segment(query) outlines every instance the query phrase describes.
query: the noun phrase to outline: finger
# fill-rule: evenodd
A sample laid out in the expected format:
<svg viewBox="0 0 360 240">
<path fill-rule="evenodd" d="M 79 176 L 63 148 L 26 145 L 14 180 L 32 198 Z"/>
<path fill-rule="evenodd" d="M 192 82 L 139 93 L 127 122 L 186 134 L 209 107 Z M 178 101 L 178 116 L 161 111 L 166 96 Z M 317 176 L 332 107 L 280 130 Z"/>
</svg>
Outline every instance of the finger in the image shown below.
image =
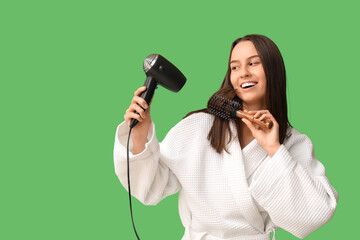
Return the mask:
<svg viewBox="0 0 360 240">
<path fill-rule="evenodd" d="M 138 114 L 133 111 L 128 111 L 124 116 L 125 121 L 128 122 L 126 121 L 131 121 L 131 120 L 134 115 L 132 114 L 135 114 L 141 118 L 142 118 L 141 115 Z"/>
<path fill-rule="evenodd" d="M 146 90 L 146 86 L 143 86 L 139 88 L 135 91 L 134 95 L 136 96 L 140 96 L 142 92 L 144 92 Z"/>
<path fill-rule="evenodd" d="M 256 113 L 260 112 L 258 113 L 271 113 L 266 109 L 262 109 L 264 110 L 259 110 L 255 111 Z"/>
<path fill-rule="evenodd" d="M 261 111 L 257 111 L 254 116 L 255 118 L 259 118 L 263 113 Z"/>
<path fill-rule="evenodd" d="M 133 119 L 135 119 L 139 121 L 139 122 L 143 122 L 144 119 L 138 114 L 136 113 L 129 113 L 127 117 L 129 122 L 130 121 Z"/>
<path fill-rule="evenodd" d="M 126 123 L 127 123 L 128 126 L 130 126 L 131 121 L 134 119 L 138 120 L 139 122 L 143 121 L 143 120 L 140 115 L 139 115 L 135 113 L 128 113 L 130 114 L 125 114 L 124 118 Z"/>
<path fill-rule="evenodd" d="M 272 114 L 267 110 L 259 110 L 257 111 L 256 112 L 255 117 L 257 118 L 264 114 Z"/>
<path fill-rule="evenodd" d="M 145 112 L 143 108 L 142 108 L 137 104 L 132 104 L 132 107 L 133 111 L 131 112 L 135 112 L 135 111 L 139 113 L 143 119 L 144 117 L 145 119 Z"/>
<path fill-rule="evenodd" d="M 278 125 L 278 124 L 274 116 L 267 110 L 264 110 L 267 112 L 263 115 L 264 117 L 263 121 L 268 123 L 272 122 L 273 124 L 274 125 Z"/>
<path fill-rule="evenodd" d="M 255 115 L 257 113 L 254 111 L 243 110 L 245 111 L 249 114 L 251 115 Z"/>
<path fill-rule="evenodd" d="M 268 118 L 269 117 L 265 114 L 264 114 L 258 119 L 261 121 L 262 121 Z"/>
<path fill-rule="evenodd" d="M 131 113 L 137 112 L 141 114 L 145 111 L 136 103 L 132 103 L 134 104 L 131 104 L 129 108 L 126 110 L 126 114 L 124 115 L 127 115 Z"/>
<path fill-rule="evenodd" d="M 139 104 L 145 109 L 149 108 L 148 107 L 148 105 L 146 101 L 142 98 L 138 96 L 134 96 L 132 103 L 135 104 L 133 103 L 137 103 Z"/>
<path fill-rule="evenodd" d="M 275 120 L 275 119 L 272 114 L 271 114 L 269 110 L 260 110 L 263 114 L 265 117 L 266 118 L 270 120 Z"/>
</svg>

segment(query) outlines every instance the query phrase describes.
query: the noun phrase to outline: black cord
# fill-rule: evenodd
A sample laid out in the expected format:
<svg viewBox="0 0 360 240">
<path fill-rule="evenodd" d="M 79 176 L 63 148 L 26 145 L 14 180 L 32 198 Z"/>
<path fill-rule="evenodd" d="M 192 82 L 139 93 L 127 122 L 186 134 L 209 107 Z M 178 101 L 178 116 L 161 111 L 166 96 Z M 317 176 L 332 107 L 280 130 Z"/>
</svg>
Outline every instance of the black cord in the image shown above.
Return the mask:
<svg viewBox="0 0 360 240">
<path fill-rule="evenodd" d="M 130 128 L 128 137 L 127 146 L 127 169 L 128 185 L 129 200 L 130 206 L 130 210 L 132 222 L 134 230 L 135 233 L 138 240 L 140 240 L 140 239 L 137 233 L 134 222 L 133 217 L 132 209 L 131 194 L 130 183 L 130 179 L 129 162 L 129 148 L 130 136 L 132 129 L 133 128 Z"/>
</svg>

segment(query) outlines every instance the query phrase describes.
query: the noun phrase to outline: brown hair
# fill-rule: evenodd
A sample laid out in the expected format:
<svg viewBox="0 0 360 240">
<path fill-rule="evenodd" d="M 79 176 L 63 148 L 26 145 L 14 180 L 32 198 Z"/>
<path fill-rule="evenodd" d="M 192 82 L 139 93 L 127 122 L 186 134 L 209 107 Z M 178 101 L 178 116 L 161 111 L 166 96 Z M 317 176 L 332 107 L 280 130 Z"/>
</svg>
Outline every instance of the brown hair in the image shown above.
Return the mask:
<svg viewBox="0 0 360 240">
<path fill-rule="evenodd" d="M 252 34 L 236 39 L 232 44 L 228 64 L 228 68 L 224 79 L 218 91 L 214 94 L 229 98 L 240 103 L 242 102 L 236 94 L 230 81 L 231 67 L 230 69 L 231 54 L 234 48 L 239 42 L 246 41 L 251 41 L 254 45 L 260 57 L 264 70 L 266 78 L 266 100 L 268 109 L 279 124 L 279 139 L 280 145 L 285 141 L 287 128 L 291 125 L 288 119 L 287 112 L 286 85 L 286 75 L 284 63 L 282 56 L 278 48 L 272 40 L 263 35 L 256 34 Z M 230 142 L 232 135 L 229 124 L 229 121 L 216 116 L 211 129 L 207 137 L 210 142 L 212 147 L 220 154 L 223 150 L 227 151 L 226 146 L 226 133 L 230 134 L 228 139 Z M 240 136 L 240 119 L 235 119 L 238 136 L 238 139 Z M 188 113 L 185 117 L 198 112 L 207 112 L 206 108 Z"/>
</svg>

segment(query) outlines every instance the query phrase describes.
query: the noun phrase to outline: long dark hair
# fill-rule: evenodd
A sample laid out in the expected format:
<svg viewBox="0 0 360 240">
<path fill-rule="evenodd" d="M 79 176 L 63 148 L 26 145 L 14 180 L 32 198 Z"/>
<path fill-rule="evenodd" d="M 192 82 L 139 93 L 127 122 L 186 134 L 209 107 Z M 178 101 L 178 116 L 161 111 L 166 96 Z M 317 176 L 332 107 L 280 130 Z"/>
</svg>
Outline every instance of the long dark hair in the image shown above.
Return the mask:
<svg viewBox="0 0 360 240">
<path fill-rule="evenodd" d="M 231 54 L 234 48 L 239 42 L 246 41 L 251 41 L 254 45 L 260 57 L 266 78 L 266 98 L 267 108 L 279 124 L 279 141 L 281 145 L 286 137 L 287 128 L 291 125 L 288 119 L 287 112 L 286 85 L 286 73 L 283 58 L 278 48 L 274 42 L 266 36 L 257 34 L 252 34 L 236 39 L 232 44 L 228 64 L 228 68 L 224 79 L 219 90 L 215 94 L 231 99 L 238 102 L 241 102 L 234 90 L 230 80 L 231 68 L 230 69 Z M 215 117 L 212 127 L 207 137 L 210 142 L 212 147 L 220 154 L 223 150 L 227 151 L 226 146 L 226 133 L 229 133 L 229 142 L 231 139 L 231 131 L 229 125 L 229 121 L 218 117 Z M 240 119 L 236 119 L 236 126 L 239 140 L 240 142 Z M 188 113 L 185 117 L 198 112 L 207 112 L 207 109 L 202 109 Z"/>
</svg>

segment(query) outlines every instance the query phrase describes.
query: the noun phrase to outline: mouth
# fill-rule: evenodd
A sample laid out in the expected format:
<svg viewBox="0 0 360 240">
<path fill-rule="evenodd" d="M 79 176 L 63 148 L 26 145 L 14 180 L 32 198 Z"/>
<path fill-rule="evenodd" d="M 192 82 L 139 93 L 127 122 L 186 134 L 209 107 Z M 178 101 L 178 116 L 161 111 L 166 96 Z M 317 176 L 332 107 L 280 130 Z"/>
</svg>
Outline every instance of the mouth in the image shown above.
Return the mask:
<svg viewBox="0 0 360 240">
<path fill-rule="evenodd" d="M 252 82 L 246 82 L 241 84 L 241 88 L 244 89 L 248 89 L 252 88 L 257 85 L 257 82 L 256 82 L 250 81 Z"/>
</svg>

